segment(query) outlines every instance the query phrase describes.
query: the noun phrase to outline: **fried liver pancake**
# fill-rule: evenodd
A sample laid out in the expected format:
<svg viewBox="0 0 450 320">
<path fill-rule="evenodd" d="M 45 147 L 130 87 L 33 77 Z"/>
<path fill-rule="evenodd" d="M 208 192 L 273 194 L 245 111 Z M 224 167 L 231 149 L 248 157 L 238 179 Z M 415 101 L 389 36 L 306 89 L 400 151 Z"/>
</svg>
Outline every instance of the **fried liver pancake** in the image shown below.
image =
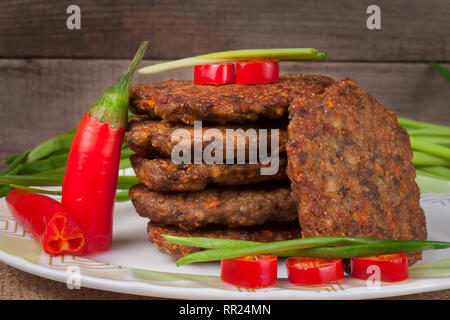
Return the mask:
<svg viewBox="0 0 450 320">
<path fill-rule="evenodd" d="M 136 210 L 141 217 L 148 217 L 151 221 L 163 225 L 174 225 L 186 230 L 191 230 L 213 224 L 225 225 L 229 227 L 236 227 L 260 225 L 268 221 L 283 222 L 290 222 L 297 219 L 297 215 L 295 203 L 291 198 L 289 184 L 279 182 L 279 186 L 266 187 L 262 186 L 223 188 L 218 187 L 196 192 L 158 192 L 149 190 L 142 184 L 137 184 L 130 188 L 129 195 Z"/>
<path fill-rule="evenodd" d="M 146 159 L 136 155 L 130 157 L 131 163 L 138 180 L 142 183 L 149 189 L 155 191 L 197 191 L 204 190 L 210 184 L 216 184 L 222 186 L 233 186 L 251 184 L 270 181 L 287 180 L 286 172 L 286 166 L 287 162 L 285 158 L 279 159 L 278 172 L 272 175 L 261 175 L 261 169 L 271 165 L 262 165 L 261 163 L 253 164 L 175 164 L 169 159 Z"/>
<path fill-rule="evenodd" d="M 254 122 L 261 118 L 272 119 L 278 119 L 288 116 L 288 107 L 292 99 L 301 96 L 310 96 L 321 92 L 335 81 L 330 78 L 317 75 L 309 75 L 291 74 L 280 76 L 279 81 L 270 84 L 256 85 L 243 85 L 231 84 L 218 86 L 212 85 L 197 85 L 190 81 L 182 81 L 172 80 L 164 82 L 158 82 L 147 84 L 138 84 L 130 87 L 130 111 L 136 114 L 145 114 L 153 118 L 159 118 L 173 122 L 182 122 L 190 125 L 196 120 L 220 123 L 236 122 L 237 123 Z"/>
<path fill-rule="evenodd" d="M 177 145 L 182 143 L 182 147 L 194 151 L 194 127 L 180 124 L 175 124 L 164 121 L 152 120 L 145 116 L 139 116 L 129 120 L 129 131 L 127 135 L 127 143 L 130 149 L 141 156 L 146 157 L 171 158 L 173 148 Z M 271 147 L 271 129 L 278 129 L 278 148 L 273 148 L 280 153 L 284 153 L 287 140 L 287 125 L 283 126 L 275 126 L 272 124 L 259 124 L 247 124 L 220 126 L 203 126 L 201 132 L 203 137 L 207 136 L 207 131 L 212 130 L 220 132 L 223 138 L 223 142 L 224 158 L 226 158 L 226 149 L 228 142 L 233 148 L 233 158 L 236 157 L 238 146 L 243 149 L 247 156 L 249 149 L 249 139 L 246 133 L 250 133 L 249 129 L 254 129 L 258 137 L 259 144 L 259 129 L 267 129 L 267 145 Z M 176 141 L 172 141 L 172 135 L 177 129 L 182 129 L 189 133 L 191 138 L 188 145 L 183 145 L 183 142 Z M 211 142 L 206 139 L 202 139 L 202 152 Z M 227 143 L 227 129 L 231 130 L 235 133 L 230 139 Z M 237 130 L 242 128 L 242 132 Z"/>
<path fill-rule="evenodd" d="M 300 223 L 303 237 L 334 236 L 355 236 L 394 239 L 409 239 L 426 240 L 427 234 L 424 213 L 419 203 L 420 193 L 415 181 L 415 171 L 412 161 L 412 152 L 408 135 L 405 129 L 399 125 L 394 112 L 386 109 L 372 96 L 355 86 L 353 80 L 347 79 L 329 86 L 323 94 L 310 98 L 300 97 L 294 101 L 290 107 L 290 122 L 288 128 L 289 139 L 287 147 L 288 163 L 288 175 L 292 183 L 292 195 L 297 204 Z M 421 258 L 421 252 L 408 255 L 410 265 Z"/>
</svg>

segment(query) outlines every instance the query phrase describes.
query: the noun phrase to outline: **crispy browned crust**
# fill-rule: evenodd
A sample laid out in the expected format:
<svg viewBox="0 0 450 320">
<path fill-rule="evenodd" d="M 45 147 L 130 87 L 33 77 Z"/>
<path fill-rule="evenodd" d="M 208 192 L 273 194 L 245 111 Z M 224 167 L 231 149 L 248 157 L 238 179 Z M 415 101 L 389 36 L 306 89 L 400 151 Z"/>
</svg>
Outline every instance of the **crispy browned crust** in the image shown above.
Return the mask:
<svg viewBox="0 0 450 320">
<path fill-rule="evenodd" d="M 147 228 L 149 236 L 148 240 L 154 243 L 155 247 L 162 252 L 177 257 L 182 257 L 203 249 L 196 247 L 181 245 L 177 245 L 169 242 L 162 237 L 163 234 L 168 235 L 188 237 L 202 237 L 240 240 L 266 242 L 278 241 L 295 239 L 300 237 L 300 230 L 298 220 L 287 224 L 275 224 L 271 223 L 260 226 L 237 228 L 234 229 L 221 226 L 211 226 L 207 228 L 199 229 L 192 231 L 186 231 L 173 226 L 162 226 L 149 221 Z"/>
<path fill-rule="evenodd" d="M 287 116 L 288 112 L 288 107 L 292 99 L 299 96 L 309 96 L 321 92 L 334 82 L 331 78 L 315 75 L 305 75 L 294 74 L 280 76 L 279 81 L 271 84 L 257 85 L 241 85 L 233 84 L 217 86 L 213 85 L 196 85 L 191 81 L 179 81 L 173 80 L 148 84 L 140 84 L 130 87 L 130 111 L 136 114 L 146 114 L 151 117 L 164 119 L 173 122 L 181 122 L 192 125 L 195 120 L 200 120 L 219 123 L 235 122 L 239 123 L 256 121 L 260 118 L 277 119 Z"/>
<path fill-rule="evenodd" d="M 191 230 L 213 224 L 218 224 L 233 227 L 260 225 L 267 221 L 286 222 L 294 221 L 297 217 L 295 204 L 291 198 L 289 186 L 284 185 L 267 188 L 261 186 L 224 188 L 210 188 L 204 191 L 175 193 L 171 192 L 160 192 L 150 191 L 141 183 L 130 188 L 129 195 L 135 208 L 139 215 L 150 218 L 153 222 L 164 225 L 175 225 L 186 230 Z"/>
<path fill-rule="evenodd" d="M 208 184 L 213 183 L 222 186 L 231 186 L 244 185 L 270 181 L 288 180 L 285 173 L 287 162 L 285 158 L 279 159 L 279 168 L 277 173 L 273 175 L 261 175 L 261 168 L 270 166 L 269 165 L 255 164 L 185 164 L 176 165 L 169 159 L 146 159 L 136 155 L 130 157 L 131 163 L 138 180 L 142 183 L 149 189 L 155 191 L 197 191 L 204 190 Z"/>
<path fill-rule="evenodd" d="M 164 121 L 152 120 L 145 116 L 139 116 L 130 120 L 129 125 L 129 131 L 127 135 L 127 143 L 130 149 L 142 156 L 148 158 L 153 157 L 166 158 L 170 158 L 174 147 L 181 142 L 176 141 L 172 142 L 171 138 L 174 131 L 178 129 L 188 130 L 191 138 L 190 145 L 182 146 L 190 149 L 193 153 L 194 147 L 194 127 L 186 125 L 172 123 Z M 267 143 L 270 147 L 271 137 L 271 129 L 278 129 L 279 137 L 279 147 L 278 152 L 285 153 L 285 146 L 287 142 L 287 132 L 285 123 L 281 123 L 278 127 L 271 124 L 256 124 L 250 125 L 246 124 L 221 126 L 206 126 L 202 127 L 202 136 L 206 136 L 206 131 L 211 129 L 220 131 L 223 137 L 223 150 L 226 150 L 226 129 L 241 129 L 245 132 L 249 129 L 254 129 L 258 135 L 260 129 L 267 129 Z M 233 139 L 233 157 L 235 157 L 239 142 L 244 146 L 245 154 L 248 154 L 249 145 L 248 138 L 243 135 L 236 135 Z M 202 151 L 212 142 L 205 140 L 202 141 Z M 224 159 L 227 155 L 224 151 Z"/>
<path fill-rule="evenodd" d="M 407 132 L 398 123 L 395 113 L 386 109 L 372 96 L 357 88 L 351 78 L 336 83 L 326 89 L 324 93 L 312 99 L 299 98 L 290 107 L 289 141 L 287 146 L 288 162 L 288 174 L 292 182 L 292 193 L 297 205 L 303 237 L 334 236 L 357 236 L 392 239 L 416 239 L 425 240 L 427 236 L 424 213 L 419 202 L 419 189 L 415 182 L 415 170 L 411 160 L 412 152 Z M 409 262 L 413 263 L 422 257 L 417 253 L 409 256 Z"/>
</svg>

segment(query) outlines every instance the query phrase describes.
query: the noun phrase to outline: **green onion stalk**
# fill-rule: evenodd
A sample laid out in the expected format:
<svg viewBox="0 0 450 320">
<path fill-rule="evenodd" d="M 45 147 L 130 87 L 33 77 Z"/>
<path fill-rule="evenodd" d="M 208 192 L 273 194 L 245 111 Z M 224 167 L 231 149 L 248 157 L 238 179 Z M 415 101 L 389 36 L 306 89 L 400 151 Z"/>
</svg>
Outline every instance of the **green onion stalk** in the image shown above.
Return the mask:
<svg viewBox="0 0 450 320">
<path fill-rule="evenodd" d="M 443 67 L 438 64 L 434 62 L 430 62 L 431 67 L 442 75 L 446 80 L 450 82 L 450 71 L 449 71 Z"/>
<path fill-rule="evenodd" d="M 24 186 L 22 185 L 10 184 L 9 186 L 12 188 L 29 192 L 59 196 L 63 193 L 59 190 L 51 190 Z M 120 191 L 116 193 L 116 202 L 121 202 L 128 201 L 128 191 Z"/>
<path fill-rule="evenodd" d="M 237 50 L 218 52 L 201 55 L 152 65 L 139 69 L 138 73 L 145 74 L 152 74 L 174 70 L 191 67 L 201 64 L 211 64 L 252 59 L 267 59 L 290 60 L 324 60 L 328 57 L 326 54 L 312 48 L 284 48 L 282 49 L 259 49 Z"/>
<path fill-rule="evenodd" d="M 368 256 L 415 251 L 442 249 L 450 248 L 450 242 L 410 240 L 390 240 L 369 238 L 351 237 L 326 237 L 306 238 L 266 243 L 249 241 L 193 237 L 183 237 L 163 235 L 166 240 L 172 243 L 177 244 L 193 246 L 212 249 L 203 251 L 196 252 L 180 259 L 176 262 L 178 266 L 198 262 L 216 261 L 241 257 L 246 256 L 264 254 L 271 254 L 285 257 L 290 256 L 312 257 L 323 258 L 348 258 Z"/>
</svg>

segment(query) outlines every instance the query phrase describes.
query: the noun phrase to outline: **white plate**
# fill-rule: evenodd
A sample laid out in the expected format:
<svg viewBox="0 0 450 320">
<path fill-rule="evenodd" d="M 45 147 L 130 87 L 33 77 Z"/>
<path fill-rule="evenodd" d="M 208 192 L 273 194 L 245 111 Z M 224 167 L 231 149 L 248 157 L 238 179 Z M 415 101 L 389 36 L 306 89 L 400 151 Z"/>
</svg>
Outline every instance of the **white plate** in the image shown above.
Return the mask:
<svg viewBox="0 0 450 320">
<path fill-rule="evenodd" d="M 424 259 L 410 269 L 410 280 L 398 283 L 382 283 L 379 288 L 367 287 L 366 282 L 348 277 L 339 282 L 318 286 L 294 286 L 287 281 L 284 260 L 279 263 L 279 280 L 274 287 L 264 289 L 248 290 L 225 284 L 219 278 L 219 263 L 208 263 L 187 265 L 179 268 L 175 266 L 175 259 L 159 252 L 146 239 L 146 228 L 147 220 L 139 217 L 130 202 L 115 204 L 114 239 L 112 249 L 106 253 L 82 257 L 76 256 L 51 257 L 43 252 L 38 245 L 11 216 L 3 198 L 0 202 L 0 260 L 21 270 L 40 276 L 58 281 L 75 283 L 77 277 L 73 272 L 80 271 L 81 286 L 118 292 L 151 296 L 187 299 L 356 299 L 386 297 L 446 289 L 450 289 L 450 249 L 424 252 Z M 450 241 L 450 193 L 444 194 L 422 194 L 421 203 L 426 213 L 429 239 L 434 240 Z M 420 185 L 421 189 L 449 192 L 449 183 L 421 177 Z"/>
</svg>

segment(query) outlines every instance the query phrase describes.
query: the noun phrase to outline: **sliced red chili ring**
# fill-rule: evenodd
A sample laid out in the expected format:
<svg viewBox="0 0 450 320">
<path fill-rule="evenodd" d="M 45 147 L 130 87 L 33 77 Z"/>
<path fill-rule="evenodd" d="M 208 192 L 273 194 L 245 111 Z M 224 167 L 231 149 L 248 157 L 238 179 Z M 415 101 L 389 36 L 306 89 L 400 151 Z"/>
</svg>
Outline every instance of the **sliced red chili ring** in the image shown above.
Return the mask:
<svg viewBox="0 0 450 320">
<path fill-rule="evenodd" d="M 211 64 L 207 65 L 196 65 L 194 68 L 194 84 L 212 84 L 216 85 L 234 83 L 235 79 L 235 73 L 233 64 Z"/>
<path fill-rule="evenodd" d="M 353 277 L 360 279 L 366 280 L 377 272 L 379 272 L 379 280 L 387 282 L 396 282 L 405 280 L 409 278 L 408 265 L 406 254 L 401 253 L 399 254 L 392 254 L 376 256 L 355 258 L 351 258 L 351 273 Z"/>
<path fill-rule="evenodd" d="M 225 282 L 234 285 L 246 288 L 260 288 L 272 286 L 276 283 L 277 277 L 277 257 L 268 255 L 258 255 L 256 256 L 251 256 L 239 258 L 223 260 L 221 262 L 221 279 Z"/>
<path fill-rule="evenodd" d="M 288 278 L 291 283 L 298 285 L 307 285 L 322 284 L 343 279 L 344 275 L 342 262 L 341 259 L 328 259 L 318 258 L 296 257 L 291 257 L 287 259 L 287 266 Z"/>
<path fill-rule="evenodd" d="M 278 81 L 279 77 L 279 64 L 278 60 L 251 60 L 249 61 L 240 61 L 236 63 L 236 79 L 235 83 L 244 85 L 249 84 L 261 84 L 272 83 Z"/>
</svg>

